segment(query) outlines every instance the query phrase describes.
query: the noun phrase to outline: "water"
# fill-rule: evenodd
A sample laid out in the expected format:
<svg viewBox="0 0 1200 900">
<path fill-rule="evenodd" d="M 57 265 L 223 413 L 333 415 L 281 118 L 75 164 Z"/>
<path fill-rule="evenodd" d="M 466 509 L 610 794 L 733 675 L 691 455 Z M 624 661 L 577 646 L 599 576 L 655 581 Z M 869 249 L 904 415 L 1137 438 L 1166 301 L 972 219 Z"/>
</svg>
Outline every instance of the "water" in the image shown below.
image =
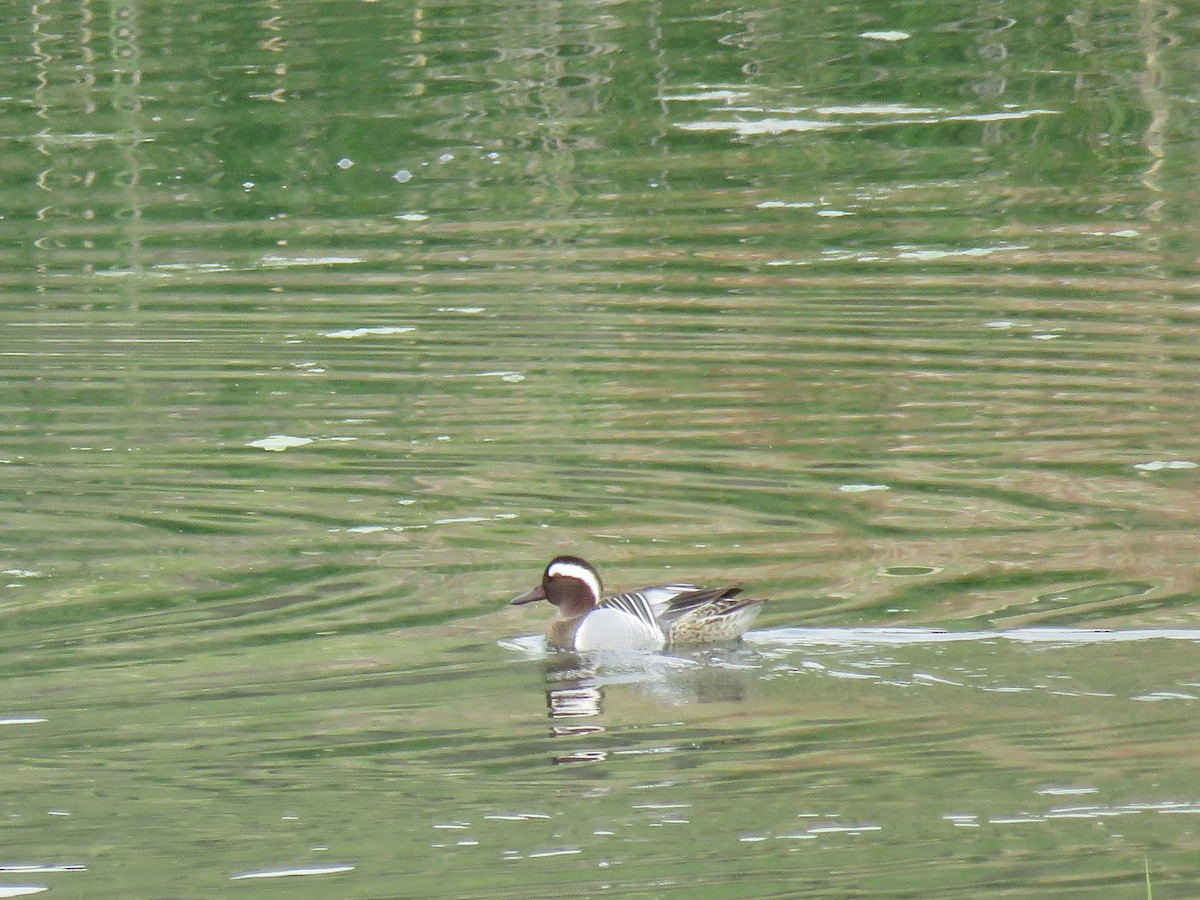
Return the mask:
<svg viewBox="0 0 1200 900">
<path fill-rule="evenodd" d="M 2 896 L 132 897 L 291 896 L 1141 897 L 1193 896 L 1197 866 L 1197 478 L 1196 59 L 1189 8 L 866 4 L 828 8 L 702 4 L 417 7 L 194 3 L 186 8 L 86 2 L 12 7 L 2 12 L 0 450 Z M 591 558 L 614 590 L 661 581 L 739 582 L 770 601 L 744 645 L 613 661 L 547 653 L 537 637 L 546 609 L 505 607 L 558 551 Z"/>
</svg>

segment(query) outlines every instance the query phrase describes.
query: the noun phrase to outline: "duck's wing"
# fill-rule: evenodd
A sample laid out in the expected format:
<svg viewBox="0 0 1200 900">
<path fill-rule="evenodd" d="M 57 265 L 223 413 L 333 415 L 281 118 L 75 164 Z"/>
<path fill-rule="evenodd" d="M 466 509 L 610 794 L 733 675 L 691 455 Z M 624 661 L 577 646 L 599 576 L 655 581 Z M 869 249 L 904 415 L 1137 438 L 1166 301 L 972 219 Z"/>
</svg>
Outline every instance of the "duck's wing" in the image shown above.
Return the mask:
<svg viewBox="0 0 1200 900">
<path fill-rule="evenodd" d="M 618 610 L 648 624 L 657 626 L 657 619 L 671 598 L 691 586 L 676 585 L 644 588 L 610 596 L 600 601 L 597 608 Z"/>
<path fill-rule="evenodd" d="M 685 613 L 703 605 L 736 597 L 743 590 L 741 586 L 728 586 L 717 588 L 699 588 L 688 586 L 689 589 L 676 595 L 670 599 L 667 605 L 668 611 L 672 613 Z"/>
<path fill-rule="evenodd" d="M 677 585 L 670 588 L 683 588 L 667 598 L 661 609 L 656 612 L 665 629 L 670 623 L 704 609 L 714 612 L 742 602 L 734 599 L 743 589 L 739 586 L 728 586 L 717 588 L 707 588 Z"/>
<path fill-rule="evenodd" d="M 598 606 L 618 608 L 642 619 L 648 614 L 652 618 L 665 624 L 708 603 L 733 597 L 743 589 L 739 586 L 710 589 L 687 583 L 650 586 L 605 598 Z"/>
<path fill-rule="evenodd" d="M 677 598 L 702 590 L 694 584 L 677 584 L 659 585 L 645 587 L 606 599 L 600 605 L 605 605 L 611 601 L 623 603 L 629 598 L 634 598 L 634 602 L 647 604 L 655 619 L 661 618 Z"/>
</svg>

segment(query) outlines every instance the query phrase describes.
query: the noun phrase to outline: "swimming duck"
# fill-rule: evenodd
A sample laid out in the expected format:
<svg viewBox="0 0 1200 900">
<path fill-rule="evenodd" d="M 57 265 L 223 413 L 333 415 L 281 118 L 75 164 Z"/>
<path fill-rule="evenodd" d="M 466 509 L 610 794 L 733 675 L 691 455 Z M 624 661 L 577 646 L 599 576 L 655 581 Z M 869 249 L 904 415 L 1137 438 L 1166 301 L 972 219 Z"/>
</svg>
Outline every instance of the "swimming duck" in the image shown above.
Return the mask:
<svg viewBox="0 0 1200 900">
<path fill-rule="evenodd" d="M 520 605 L 546 599 L 557 608 L 548 630 L 548 640 L 555 648 L 580 651 L 613 650 L 658 650 L 670 645 L 704 643 L 737 640 L 753 622 L 765 600 L 736 597 L 742 589 L 736 586 L 708 589 L 689 584 L 672 584 L 647 587 L 603 598 L 602 583 L 596 568 L 580 557 L 564 555 L 555 558 L 545 568 L 540 585 L 512 599 L 509 605 Z"/>
</svg>

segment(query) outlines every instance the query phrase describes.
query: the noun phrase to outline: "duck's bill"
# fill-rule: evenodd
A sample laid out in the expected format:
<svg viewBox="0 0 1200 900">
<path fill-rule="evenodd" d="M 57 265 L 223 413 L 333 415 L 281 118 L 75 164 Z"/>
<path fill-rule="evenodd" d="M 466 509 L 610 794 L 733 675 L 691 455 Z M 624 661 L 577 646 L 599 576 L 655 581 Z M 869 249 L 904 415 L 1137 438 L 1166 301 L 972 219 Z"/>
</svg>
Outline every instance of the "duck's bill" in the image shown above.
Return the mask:
<svg viewBox="0 0 1200 900">
<path fill-rule="evenodd" d="M 520 605 L 546 599 L 546 594 L 542 586 L 539 585 L 529 591 L 513 598 L 509 601 L 509 605 Z"/>
</svg>

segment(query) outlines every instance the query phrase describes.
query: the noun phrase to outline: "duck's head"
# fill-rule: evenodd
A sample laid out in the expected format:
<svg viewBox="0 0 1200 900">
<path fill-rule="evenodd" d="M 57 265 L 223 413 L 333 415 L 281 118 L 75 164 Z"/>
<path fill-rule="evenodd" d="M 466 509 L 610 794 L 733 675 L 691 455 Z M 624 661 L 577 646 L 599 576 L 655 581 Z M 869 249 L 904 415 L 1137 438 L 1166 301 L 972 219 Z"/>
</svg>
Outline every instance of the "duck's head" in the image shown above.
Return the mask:
<svg viewBox="0 0 1200 900">
<path fill-rule="evenodd" d="M 589 563 L 581 558 L 573 556 L 558 556 L 548 564 L 543 574 L 541 584 L 511 600 L 509 605 L 520 605 L 545 599 L 567 614 L 581 614 L 595 607 L 602 595 L 601 579 L 596 569 Z"/>
</svg>

